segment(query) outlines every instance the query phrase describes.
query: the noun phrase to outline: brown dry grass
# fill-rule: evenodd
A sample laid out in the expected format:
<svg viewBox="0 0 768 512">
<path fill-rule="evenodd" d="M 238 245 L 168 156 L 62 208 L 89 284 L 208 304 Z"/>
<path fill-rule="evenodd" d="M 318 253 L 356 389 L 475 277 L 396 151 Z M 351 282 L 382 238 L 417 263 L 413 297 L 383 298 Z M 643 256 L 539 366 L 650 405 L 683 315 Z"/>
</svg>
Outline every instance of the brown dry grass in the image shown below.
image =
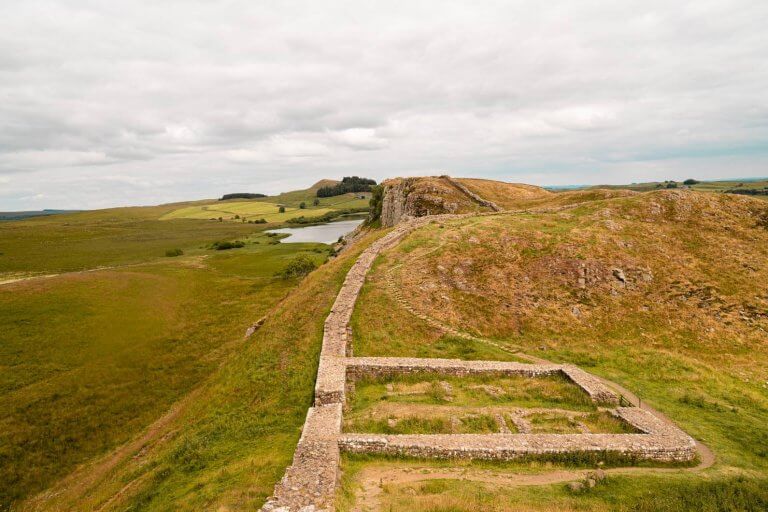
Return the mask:
<svg viewBox="0 0 768 512">
<path fill-rule="evenodd" d="M 524 207 L 534 202 L 550 200 L 556 195 L 540 187 L 530 185 L 483 179 L 465 178 L 456 179 L 473 192 L 485 199 L 493 202 L 505 209 L 509 210 Z"/>
</svg>

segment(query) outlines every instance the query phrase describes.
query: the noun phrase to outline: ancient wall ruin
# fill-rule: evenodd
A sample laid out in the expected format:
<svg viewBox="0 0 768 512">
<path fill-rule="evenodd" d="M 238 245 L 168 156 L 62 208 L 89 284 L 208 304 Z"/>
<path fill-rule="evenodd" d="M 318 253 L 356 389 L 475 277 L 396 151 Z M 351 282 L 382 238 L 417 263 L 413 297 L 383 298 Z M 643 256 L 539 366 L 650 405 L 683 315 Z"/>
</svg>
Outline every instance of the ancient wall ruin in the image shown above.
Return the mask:
<svg viewBox="0 0 768 512">
<path fill-rule="evenodd" d="M 642 409 L 622 407 L 615 408 L 615 413 L 638 430 L 636 434 L 526 434 L 383 435 L 360 433 L 341 433 L 341 427 L 347 384 L 365 375 L 375 376 L 429 372 L 460 376 L 477 374 L 522 375 L 533 377 L 561 373 L 586 392 L 595 403 L 616 406 L 620 397 L 599 379 L 572 365 L 532 364 L 491 361 L 471 361 L 440 359 L 351 357 L 350 318 L 367 273 L 380 252 L 396 244 L 410 232 L 430 222 L 439 222 L 460 217 L 456 214 L 406 219 L 363 252 L 348 273 L 325 323 L 322 347 L 315 389 L 315 405 L 310 409 L 291 465 L 262 510 L 266 512 L 332 511 L 338 479 L 341 451 L 417 457 L 507 460 L 531 456 L 554 456 L 567 453 L 618 454 L 628 458 L 661 461 L 690 461 L 696 457 L 695 441 L 675 426 Z M 388 205 L 390 219 L 402 219 L 402 209 L 395 203 Z"/>
</svg>

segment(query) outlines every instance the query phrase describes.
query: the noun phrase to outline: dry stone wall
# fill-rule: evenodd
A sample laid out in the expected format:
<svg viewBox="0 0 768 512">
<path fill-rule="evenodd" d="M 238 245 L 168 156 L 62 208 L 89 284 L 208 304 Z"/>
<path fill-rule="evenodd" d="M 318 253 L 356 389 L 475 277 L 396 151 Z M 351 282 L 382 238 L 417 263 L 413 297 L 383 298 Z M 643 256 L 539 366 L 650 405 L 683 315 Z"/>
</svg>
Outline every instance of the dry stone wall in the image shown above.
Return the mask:
<svg viewBox="0 0 768 512">
<path fill-rule="evenodd" d="M 412 435 L 342 434 L 339 439 L 340 449 L 350 453 L 367 453 L 424 458 L 492 460 L 508 461 L 533 456 L 556 456 L 564 454 L 595 453 L 620 455 L 632 460 L 652 460 L 662 462 L 680 462 L 693 460 L 696 454 L 695 442 L 680 430 L 660 420 L 647 411 L 635 408 L 620 408 L 616 411 L 622 418 L 646 433 L 644 434 L 482 434 Z"/>
<path fill-rule="evenodd" d="M 450 176 L 445 175 L 441 177 L 450 183 L 476 202 L 481 205 L 489 208 L 496 212 L 501 212 L 503 209 L 495 203 L 491 201 L 485 199 L 481 197 L 467 188 L 464 184 L 450 177 Z"/>
</svg>

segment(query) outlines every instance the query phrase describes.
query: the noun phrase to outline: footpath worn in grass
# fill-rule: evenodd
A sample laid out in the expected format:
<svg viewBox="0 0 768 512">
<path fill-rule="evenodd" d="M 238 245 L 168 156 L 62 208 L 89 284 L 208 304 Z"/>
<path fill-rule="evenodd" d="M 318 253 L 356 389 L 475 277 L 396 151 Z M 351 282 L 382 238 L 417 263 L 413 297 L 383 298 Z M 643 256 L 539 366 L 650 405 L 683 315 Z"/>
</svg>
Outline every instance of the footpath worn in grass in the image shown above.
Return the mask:
<svg viewBox="0 0 768 512">
<path fill-rule="evenodd" d="M 241 345 L 245 330 L 298 283 L 273 277 L 296 254 L 306 254 L 320 264 L 328 252 L 315 244 L 253 245 L 228 253 L 211 252 L 207 257 L 178 257 L 142 266 L 80 274 L 66 274 L 50 279 L 14 283 L 0 287 L 0 362 L 0 408 L 5 412 L 0 419 L 0 509 L 45 487 L 78 465 L 132 438 L 214 370 L 218 364 Z"/>
<path fill-rule="evenodd" d="M 353 353 L 358 356 L 374 356 L 433 357 L 469 360 L 486 360 L 519 361 L 512 353 L 487 345 L 441 332 L 399 306 L 388 287 L 386 271 L 390 268 L 391 262 L 386 255 L 381 255 L 376 261 L 361 291 L 350 322 L 353 332 Z"/>
<path fill-rule="evenodd" d="M 358 253 L 372 240 L 368 239 L 340 257 L 322 266 L 310 275 L 269 314 L 263 326 L 206 381 L 198 396 L 172 423 L 161 431 L 154 443 L 120 460 L 117 465 L 100 475 L 92 485 L 84 485 L 92 468 L 87 467 L 34 504 L 39 510 L 88 509 L 103 507 L 107 510 L 152 510 L 253 509 L 261 505 L 291 460 L 307 410 L 311 403 L 324 321 L 346 273 Z"/>
<path fill-rule="evenodd" d="M 417 512 L 470 512 L 478 510 L 498 512 L 538 511 L 659 512 L 760 512 L 768 509 L 768 480 L 744 477 L 731 477 L 719 479 L 689 475 L 665 475 L 643 476 L 610 476 L 595 487 L 573 492 L 564 484 L 537 486 L 515 486 L 455 479 L 431 480 L 407 484 L 386 486 L 381 496 L 381 510 L 405 510 Z"/>
</svg>

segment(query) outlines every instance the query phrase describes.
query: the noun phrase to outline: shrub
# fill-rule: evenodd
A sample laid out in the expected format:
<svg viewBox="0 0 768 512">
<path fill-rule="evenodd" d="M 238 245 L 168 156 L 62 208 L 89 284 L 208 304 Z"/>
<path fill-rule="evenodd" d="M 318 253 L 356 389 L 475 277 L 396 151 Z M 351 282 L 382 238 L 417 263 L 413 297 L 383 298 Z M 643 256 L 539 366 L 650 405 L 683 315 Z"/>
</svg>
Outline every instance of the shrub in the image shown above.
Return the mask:
<svg viewBox="0 0 768 512">
<path fill-rule="evenodd" d="M 299 206 L 300 209 L 304 209 L 306 208 L 306 204 L 305 202 L 301 202 Z"/>
<path fill-rule="evenodd" d="M 380 220 L 382 210 L 383 198 L 383 186 L 375 186 L 371 188 L 372 195 L 369 202 L 370 208 L 370 215 L 366 222 L 369 225 L 376 225 Z"/>
<path fill-rule="evenodd" d="M 320 202 L 321 201 L 317 198 L 316 197 L 313 201 L 313 206 L 319 206 Z"/>
<path fill-rule="evenodd" d="M 217 250 L 226 250 L 238 248 L 241 248 L 245 246 L 244 242 L 239 240 L 234 242 L 224 241 L 217 241 L 212 244 L 211 248 Z"/>
<path fill-rule="evenodd" d="M 285 279 L 303 277 L 313 271 L 316 267 L 315 263 L 306 255 L 298 255 L 290 261 L 286 267 L 276 275 Z"/>
<path fill-rule="evenodd" d="M 285 206 L 281 205 L 279 207 L 279 213 L 285 213 L 286 209 L 285 211 Z"/>
<path fill-rule="evenodd" d="M 176 248 L 174 249 L 170 249 L 165 251 L 165 256 L 168 257 L 176 257 L 184 254 L 182 249 Z"/>
</svg>

